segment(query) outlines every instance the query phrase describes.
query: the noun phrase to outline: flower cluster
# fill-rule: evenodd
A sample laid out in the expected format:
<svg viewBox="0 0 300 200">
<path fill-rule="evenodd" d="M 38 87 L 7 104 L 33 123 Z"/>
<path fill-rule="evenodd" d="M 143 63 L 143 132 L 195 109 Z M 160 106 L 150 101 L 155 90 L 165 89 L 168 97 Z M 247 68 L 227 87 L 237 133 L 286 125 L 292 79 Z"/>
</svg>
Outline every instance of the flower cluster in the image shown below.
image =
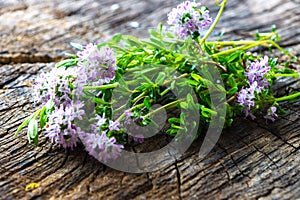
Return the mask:
<svg viewBox="0 0 300 200">
<path fill-rule="evenodd" d="M 79 71 L 79 67 L 75 67 L 71 69 L 61 68 L 59 69 L 55 68 L 48 73 L 42 73 L 36 80 L 34 89 L 34 93 L 36 97 L 36 101 L 44 106 L 45 105 L 49 106 L 49 111 L 47 124 L 45 127 L 45 135 L 50 138 L 51 141 L 61 145 L 66 148 L 69 147 L 73 148 L 76 144 L 78 140 L 77 137 L 77 126 L 72 122 L 76 119 L 82 119 L 85 113 L 83 109 L 83 103 L 79 101 L 73 101 L 72 91 L 73 89 L 69 86 L 73 84 L 76 85 L 76 76 Z"/>
<path fill-rule="evenodd" d="M 257 83 L 257 91 L 259 92 L 263 89 L 267 89 L 270 85 L 270 84 L 264 76 L 270 71 L 270 66 L 268 66 L 268 60 L 269 60 L 267 56 L 264 57 L 259 60 L 261 61 L 252 62 L 249 68 L 248 67 L 248 71 L 246 74 L 247 77 L 250 84 L 250 85 L 255 83 L 256 81 Z"/>
<path fill-rule="evenodd" d="M 84 104 L 78 101 L 77 102 L 68 104 L 67 106 L 63 106 L 62 104 L 58 107 L 54 106 L 54 109 L 50 115 L 48 115 L 48 120 L 47 124 L 45 128 L 45 134 L 51 141 L 57 143 L 55 144 L 60 144 L 65 148 L 69 147 L 72 148 L 76 145 L 78 141 L 78 137 L 77 133 L 79 129 L 74 122 L 76 118 L 80 120 L 84 116 L 85 112 L 82 108 Z"/>
<path fill-rule="evenodd" d="M 242 89 L 239 93 L 237 100 L 239 104 L 244 106 L 244 111 L 246 116 L 250 115 L 250 116 L 253 120 L 255 117 L 254 115 L 250 113 L 251 107 L 254 107 L 255 105 L 255 101 L 254 103 L 255 97 L 255 93 L 257 89 L 257 82 L 255 82 L 248 88 Z"/>
<path fill-rule="evenodd" d="M 105 131 L 100 134 L 96 133 L 87 133 L 83 132 L 80 134 L 80 138 L 85 147 L 86 151 L 95 158 L 100 161 L 105 162 L 106 162 L 111 159 L 115 159 L 121 154 L 121 150 L 123 147 L 123 145 L 116 144 L 116 139 L 112 137 L 113 138 L 108 138 Z"/>
<path fill-rule="evenodd" d="M 270 70 L 271 69 L 268 63 L 269 57 L 265 56 L 258 61 L 252 62 L 247 70 L 246 75 L 248 79 L 249 87 L 243 89 L 239 92 L 237 100 L 239 104 L 244 106 L 244 111 L 246 116 L 249 116 L 248 115 L 253 119 L 255 119 L 255 116 L 250 112 L 251 108 L 255 106 L 255 95 L 261 93 L 263 89 L 268 89 L 270 85 L 265 76 Z M 273 112 L 269 112 L 270 117 L 271 116 L 275 116 L 276 109 L 272 108 Z"/>
<path fill-rule="evenodd" d="M 111 49 L 107 47 L 104 47 L 100 49 L 95 45 L 91 44 L 87 44 L 89 45 L 82 47 L 83 51 L 78 52 L 77 55 L 79 59 L 78 64 L 78 65 L 81 69 L 81 72 L 79 77 L 78 78 L 81 85 L 93 85 L 91 86 L 103 85 L 104 83 L 108 83 L 113 79 L 114 79 L 116 69 L 116 60 Z"/>
<path fill-rule="evenodd" d="M 200 35 L 200 31 L 208 27 L 211 22 L 212 22 L 212 18 L 210 17 L 208 9 L 204 7 L 200 5 L 202 4 L 194 2 L 186 1 L 177 6 L 177 8 L 173 8 L 173 9 L 168 15 L 168 24 L 173 26 L 174 29 L 181 39 L 185 37 L 190 36 L 195 39 L 196 38 Z"/>
<path fill-rule="evenodd" d="M 42 105 L 46 105 L 46 103 L 50 100 L 54 101 L 57 105 L 61 104 L 66 105 L 70 104 L 72 100 L 70 84 L 75 84 L 76 77 L 79 72 L 79 68 L 77 67 L 73 67 L 75 68 L 68 68 L 70 69 L 62 68 L 55 68 L 50 71 L 51 72 L 46 73 L 42 73 L 35 81 L 34 94 L 36 98 L 36 103 L 41 103 Z"/>
<path fill-rule="evenodd" d="M 84 86 L 102 85 L 109 82 L 114 79 L 116 69 L 116 60 L 111 49 L 107 47 L 99 49 L 96 45 L 90 44 L 83 47 L 83 51 L 78 52 L 78 63 L 76 67 L 68 68 L 62 67 L 53 69 L 48 73 L 44 73 L 36 79 L 36 83 L 34 89 L 37 100 L 37 102 L 47 107 L 47 120 L 45 128 L 45 134 L 51 141 L 61 145 L 65 148 L 69 147 L 73 148 L 79 140 L 86 145 L 86 150 L 96 158 L 106 162 L 110 158 L 115 158 L 124 146 L 116 144 L 115 138 L 108 138 L 105 133 L 98 128 L 107 122 L 105 117 L 96 116 L 96 122 L 91 125 L 92 133 L 84 132 L 75 122 L 75 120 L 82 120 L 85 115 L 85 111 L 83 110 L 84 104 L 79 97 L 84 94 L 83 90 Z M 119 122 L 115 121 L 109 121 L 108 130 L 119 130 Z"/>
<path fill-rule="evenodd" d="M 87 152 L 94 157 L 100 161 L 105 162 L 106 162 L 111 159 L 116 159 L 121 153 L 121 149 L 125 147 L 122 146 L 124 145 L 116 144 L 117 140 L 113 137 L 107 137 L 107 134 L 109 131 L 120 130 L 119 126 L 119 122 L 115 121 L 109 120 L 109 126 L 107 130 L 102 130 L 102 127 L 106 124 L 108 120 L 106 119 L 104 115 L 102 117 L 98 115 L 96 115 L 95 122 L 91 124 L 91 132 L 84 131 L 80 130 L 79 133 L 79 137 L 82 142 L 84 145 Z"/>
</svg>

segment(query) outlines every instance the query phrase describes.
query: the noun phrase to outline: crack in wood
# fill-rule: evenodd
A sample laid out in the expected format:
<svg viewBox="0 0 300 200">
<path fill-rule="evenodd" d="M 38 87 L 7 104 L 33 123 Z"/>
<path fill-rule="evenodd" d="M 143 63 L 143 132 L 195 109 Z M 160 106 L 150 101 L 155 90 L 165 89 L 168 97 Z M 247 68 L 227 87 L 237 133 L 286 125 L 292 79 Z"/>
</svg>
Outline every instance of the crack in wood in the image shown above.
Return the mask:
<svg viewBox="0 0 300 200">
<path fill-rule="evenodd" d="M 280 135 L 280 131 L 277 129 L 270 127 L 271 128 L 267 128 L 258 123 L 256 123 L 258 127 L 262 128 L 263 129 L 268 131 L 282 141 L 289 146 L 295 149 L 296 150 L 300 149 L 298 148 L 300 147 L 295 147 L 294 145 L 290 143 L 286 140 Z"/>
<path fill-rule="evenodd" d="M 14 54 L 0 54 L 0 64 L 8 64 L 27 63 L 48 63 L 61 61 L 60 60 L 64 57 L 56 55 L 55 56 L 51 56 L 47 54 L 40 54 L 42 53 L 36 54 L 28 54 L 20 53 L 16 53 Z"/>
<path fill-rule="evenodd" d="M 175 162 L 174 164 L 176 172 L 177 182 L 177 190 L 179 199 L 182 200 L 181 191 L 181 179 L 180 170 L 177 163 L 177 161 L 175 158 Z"/>
</svg>

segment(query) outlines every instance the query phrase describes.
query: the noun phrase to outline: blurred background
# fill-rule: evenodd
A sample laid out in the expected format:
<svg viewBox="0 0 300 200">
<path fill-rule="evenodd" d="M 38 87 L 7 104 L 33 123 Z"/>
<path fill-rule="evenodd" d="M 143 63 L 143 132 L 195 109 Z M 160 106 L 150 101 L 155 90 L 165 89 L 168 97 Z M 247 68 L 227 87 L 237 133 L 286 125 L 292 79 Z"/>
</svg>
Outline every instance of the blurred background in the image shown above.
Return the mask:
<svg viewBox="0 0 300 200">
<path fill-rule="evenodd" d="M 69 42 L 90 43 L 100 43 L 109 39 L 112 35 L 117 33 L 130 34 L 140 37 L 147 37 L 149 28 L 156 28 L 157 24 L 160 22 L 166 25 L 167 13 L 181 1 L 177 0 L 112 0 L 108 1 L 102 0 L 53 0 L 49 1 L 43 0 L 0 0 L 0 55 L 1 53 L 0 63 L 5 63 L 5 54 L 23 54 L 18 58 L 21 62 L 23 56 L 26 61 L 26 54 L 35 55 L 32 61 L 37 60 L 43 61 L 43 57 L 47 62 L 52 59 L 57 60 L 62 54 L 60 53 L 70 49 Z M 270 31 L 272 25 L 276 24 L 283 39 L 283 44 L 286 46 L 300 42 L 300 16 L 299 1 L 295 0 L 270 0 L 266 3 L 258 0 L 228 0 L 228 4 L 225 12 L 214 34 L 216 36 L 225 31 L 225 38 L 232 38 L 235 34 L 235 38 L 248 36 L 246 32 L 252 31 L 253 33 L 257 28 L 261 31 Z M 215 16 L 218 9 L 215 5 L 215 0 L 207 0 L 200 2 L 209 7 L 212 16 Z M 299 43 L 295 48 L 300 49 Z M 292 30 L 294 33 L 287 33 Z"/>
</svg>

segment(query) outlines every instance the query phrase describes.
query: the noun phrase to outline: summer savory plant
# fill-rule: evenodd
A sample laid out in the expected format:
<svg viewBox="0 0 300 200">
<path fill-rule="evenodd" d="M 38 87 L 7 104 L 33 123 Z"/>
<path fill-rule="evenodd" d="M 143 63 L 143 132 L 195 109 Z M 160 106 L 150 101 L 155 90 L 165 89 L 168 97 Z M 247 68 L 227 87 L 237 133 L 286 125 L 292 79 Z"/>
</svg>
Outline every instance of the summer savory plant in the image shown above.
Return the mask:
<svg viewBox="0 0 300 200">
<path fill-rule="evenodd" d="M 274 121 L 278 115 L 283 112 L 279 105 L 280 101 L 299 101 L 300 92 L 290 94 L 283 97 L 273 97 L 272 86 L 277 77 L 300 77 L 299 73 L 288 68 L 288 64 L 277 64 L 277 59 L 249 51 L 256 47 L 276 48 L 297 62 L 297 58 L 280 47 L 276 42 L 279 38 L 274 27 L 270 33 L 256 33 L 254 40 L 222 41 L 221 37 L 215 41 L 207 40 L 222 15 L 227 1 L 223 0 L 222 3 L 216 2 L 220 9 L 215 19 L 211 17 L 208 8 L 197 2 L 186 1 L 173 8 L 168 15 L 167 28 L 159 24 L 157 30 L 150 30 L 150 38 L 143 40 L 127 35 L 116 34 L 108 43 L 83 45 L 71 43 L 79 52 L 75 55 L 69 54 L 69 58 L 58 63 L 50 72 L 41 74 L 35 81 L 34 90 L 36 103 L 40 108 L 25 120 L 17 130 L 16 135 L 26 126 L 28 126 L 28 140 L 37 145 L 39 136 L 38 125 L 44 135 L 49 138 L 52 143 L 60 145 L 65 148 L 73 148 L 78 144 L 83 145 L 87 152 L 100 161 L 104 162 L 118 158 L 123 148 L 131 141 L 141 144 L 144 140 L 143 135 L 127 136 L 133 127 L 137 133 L 140 128 L 153 123 L 153 119 L 163 109 L 168 111 L 182 109 L 191 112 L 199 112 L 200 116 L 198 130 L 198 134 L 206 130 L 212 117 L 218 114 L 218 109 L 214 106 L 210 97 L 209 86 L 226 94 L 219 101 L 225 100 L 226 106 L 225 127 L 230 126 L 235 118 L 239 116 L 255 119 L 259 114 L 269 121 Z M 189 132 L 189 127 L 195 127 L 195 122 L 186 120 L 186 113 L 168 115 L 167 121 L 168 125 L 164 133 L 176 137 L 176 133 L 181 130 Z M 204 70 L 214 68 L 218 71 L 222 80 L 212 80 L 206 77 L 199 69 Z M 181 98 L 177 98 L 173 91 L 176 87 L 177 94 L 181 94 L 185 90 L 184 83 L 189 85 L 197 97 L 197 102 L 189 94 Z M 156 109 L 152 107 L 159 102 L 162 106 Z M 122 97 L 129 97 L 123 102 Z"/>
</svg>

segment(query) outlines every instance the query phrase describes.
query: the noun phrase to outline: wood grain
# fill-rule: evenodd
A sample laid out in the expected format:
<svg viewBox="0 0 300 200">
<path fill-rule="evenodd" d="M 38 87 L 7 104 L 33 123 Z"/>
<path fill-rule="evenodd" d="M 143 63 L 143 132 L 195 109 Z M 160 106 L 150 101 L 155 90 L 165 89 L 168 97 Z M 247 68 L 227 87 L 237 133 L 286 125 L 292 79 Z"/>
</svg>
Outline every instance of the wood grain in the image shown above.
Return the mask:
<svg viewBox="0 0 300 200">
<path fill-rule="evenodd" d="M 60 148 L 51 146 L 48 140 L 42 136 L 40 146 L 36 148 L 27 144 L 25 129 L 16 139 L 12 137 L 21 121 L 36 109 L 33 105 L 31 94 L 31 86 L 34 79 L 40 72 L 50 70 L 54 63 L 64 57 L 64 52 L 73 52 L 69 42 L 98 43 L 108 40 L 114 33 L 132 34 L 139 37 L 147 37 L 147 28 L 155 28 L 158 22 L 166 23 L 167 13 L 181 1 L 167 0 L 122 0 L 100 1 L 84 0 L 73 1 L 69 0 L 61 1 L 11 0 L 9 1 L 0 1 L 0 193 L 0 199 L 295 199 L 300 198 L 300 125 L 299 102 L 283 104 L 287 112 L 274 123 L 267 123 L 262 119 L 251 121 L 244 119 L 237 119 L 232 128 L 224 130 L 218 143 L 210 154 L 202 159 L 197 156 L 201 140 L 194 142 L 192 147 L 175 163 L 166 163 L 160 171 L 142 174 L 128 174 L 111 169 L 98 162 L 79 148 L 72 151 L 66 151 Z M 300 2 L 296 0 L 271 0 L 264 2 L 257 0 L 229 0 L 225 13 L 213 34 L 216 36 L 222 32 L 226 33 L 224 38 L 247 38 L 249 31 L 253 33 L 259 28 L 261 32 L 269 31 L 272 24 L 276 24 L 282 39 L 281 45 L 291 49 L 300 56 Z M 287 92 L 300 91 L 300 80 L 281 79 L 276 86 L 277 95 L 283 95 Z M 39 184 L 38 188 L 25 192 L 25 186 L 33 181 Z M 211 8 L 212 16 L 216 15 L 217 9 L 214 5 L 214 1 L 207 1 L 207 5 Z M 132 22 L 138 23 L 138 28 L 132 27 Z"/>
</svg>

